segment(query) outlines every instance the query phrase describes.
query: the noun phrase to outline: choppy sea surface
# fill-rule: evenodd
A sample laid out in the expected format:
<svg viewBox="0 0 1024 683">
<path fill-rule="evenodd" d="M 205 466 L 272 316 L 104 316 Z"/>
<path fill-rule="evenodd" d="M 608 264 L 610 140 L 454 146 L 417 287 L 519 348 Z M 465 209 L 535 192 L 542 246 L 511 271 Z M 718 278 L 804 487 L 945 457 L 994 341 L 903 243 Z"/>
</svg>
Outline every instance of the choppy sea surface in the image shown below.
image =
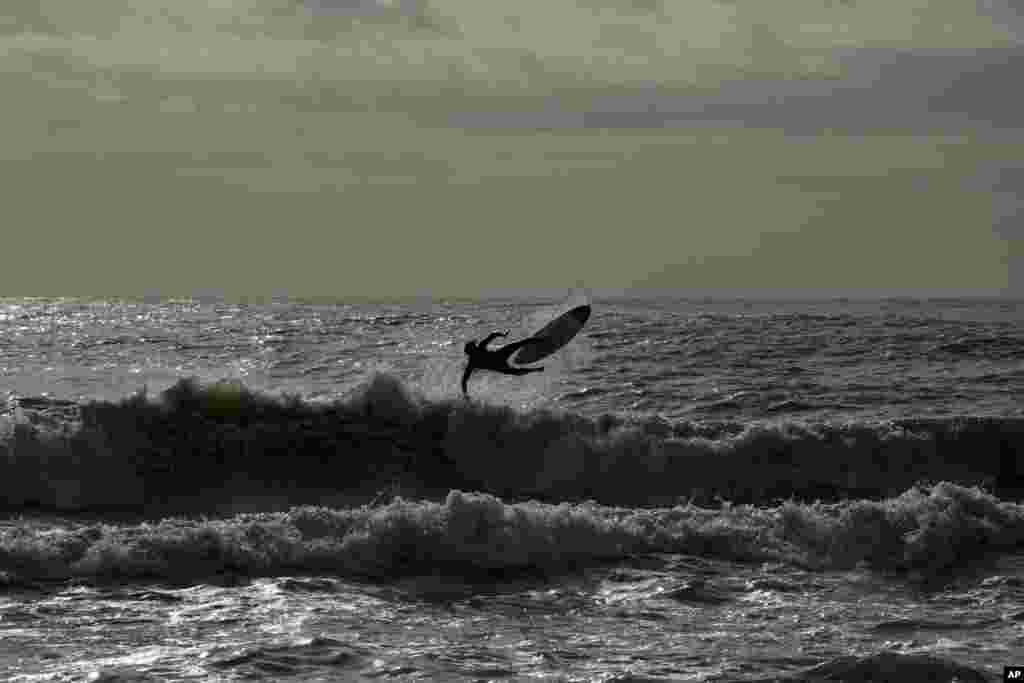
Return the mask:
<svg viewBox="0 0 1024 683">
<path fill-rule="evenodd" d="M 515 340 L 576 301 L 404 301 L 373 303 L 287 301 L 4 299 L 0 301 L 0 489 L 6 512 L 0 527 L 0 679 L 16 681 L 139 680 L 551 680 L 556 681 L 999 680 L 1004 665 L 1024 663 L 1024 309 L 1009 300 L 595 300 L 586 330 L 533 376 L 473 375 L 468 403 L 459 396 L 463 342 L 506 328 Z"/>
<path fill-rule="evenodd" d="M 631 411 L 681 418 L 712 416 L 722 418 L 830 417 L 849 419 L 959 415 L 1024 416 L 1024 312 L 1019 301 L 996 300 L 771 302 L 695 300 L 639 300 L 600 303 L 585 335 L 550 363 L 546 373 L 521 378 L 475 377 L 473 396 L 518 407 L 557 407 L 585 415 Z M 117 399 L 146 387 L 156 392 L 189 375 L 205 380 L 238 379 L 254 390 L 297 393 L 310 398 L 341 398 L 375 370 L 392 373 L 407 385 L 433 397 L 456 397 L 464 341 L 503 328 L 523 333 L 558 304 L 501 302 L 479 303 L 453 301 L 381 304 L 302 304 L 279 302 L 252 305 L 185 300 L 156 303 L 58 300 L 5 300 L 0 315 L 0 370 L 7 395 Z"/>
</svg>

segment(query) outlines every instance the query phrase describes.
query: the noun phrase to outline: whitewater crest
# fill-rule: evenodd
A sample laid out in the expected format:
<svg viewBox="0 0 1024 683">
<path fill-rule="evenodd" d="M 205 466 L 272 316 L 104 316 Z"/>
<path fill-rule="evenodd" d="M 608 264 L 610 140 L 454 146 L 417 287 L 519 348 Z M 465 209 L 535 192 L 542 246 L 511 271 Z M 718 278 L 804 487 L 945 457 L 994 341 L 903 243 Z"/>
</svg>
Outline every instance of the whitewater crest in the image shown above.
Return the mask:
<svg viewBox="0 0 1024 683">
<path fill-rule="evenodd" d="M 925 576 L 947 571 L 994 552 L 1011 553 L 1024 539 L 1024 507 L 1002 502 L 976 489 L 940 484 L 928 489 L 914 488 L 891 500 L 808 505 L 791 502 L 774 507 L 724 505 L 714 510 L 689 503 L 668 508 L 635 509 L 589 504 L 508 503 L 488 494 L 450 491 L 443 501 L 413 501 L 397 498 L 385 505 L 338 508 L 299 506 L 285 512 L 240 514 L 218 519 L 176 517 L 154 522 L 97 522 L 47 519 L 0 526 L 0 572 L 6 585 L 75 578 L 186 581 L 219 577 L 223 581 L 310 571 L 376 579 L 438 573 L 483 579 L 524 575 L 557 575 L 604 563 L 655 554 L 689 555 L 743 562 L 780 562 L 809 569 L 847 569 L 859 566 L 916 573 Z M 691 599 L 692 589 L 677 599 Z"/>
<path fill-rule="evenodd" d="M 204 385 L 185 379 L 152 399 L 143 392 L 117 402 L 74 403 L 41 399 L 18 399 L 0 420 L 0 454 L 5 461 L 4 499 L 11 510 L 27 506 L 58 511 L 233 512 L 251 500 L 250 510 L 299 504 L 341 505 L 379 500 L 380 493 L 441 498 L 451 489 L 484 491 L 511 500 L 531 498 L 551 502 L 594 500 L 604 504 L 648 507 L 673 505 L 680 501 L 766 504 L 789 498 L 808 501 L 893 497 L 919 483 L 943 481 L 986 488 L 999 497 L 1014 498 L 1024 489 L 1015 454 L 1024 450 L 1024 418 L 969 417 L 830 423 L 667 420 L 656 416 L 633 418 L 608 413 L 594 418 L 546 409 L 524 410 L 457 400 L 426 400 L 390 374 L 377 373 L 347 397 L 330 403 L 310 403 L 296 396 L 277 397 L 255 392 L 237 381 Z"/>
<path fill-rule="evenodd" d="M 251 392 L 239 383 L 204 386 L 184 380 L 153 400 L 142 394 L 114 403 L 20 407 L 3 442 L 5 499 L 10 510 L 71 514 L 78 520 L 5 525 L 0 532 L 0 567 L 8 581 L 79 577 L 184 577 L 235 574 L 247 576 L 299 571 L 328 571 L 359 576 L 388 576 L 446 568 L 471 574 L 523 570 L 551 572 L 649 553 L 685 553 L 744 561 L 781 561 L 819 568 L 875 567 L 929 573 L 957 565 L 984 553 L 1010 551 L 1024 540 L 1024 510 L 970 483 L 997 476 L 1002 444 L 1020 443 L 1021 421 L 1002 419 L 831 425 L 696 423 L 608 416 L 593 420 L 578 415 L 416 398 L 394 377 L 379 374 L 347 399 L 318 405 Z M 89 515 L 108 515 L 103 523 L 87 521 Z"/>
</svg>

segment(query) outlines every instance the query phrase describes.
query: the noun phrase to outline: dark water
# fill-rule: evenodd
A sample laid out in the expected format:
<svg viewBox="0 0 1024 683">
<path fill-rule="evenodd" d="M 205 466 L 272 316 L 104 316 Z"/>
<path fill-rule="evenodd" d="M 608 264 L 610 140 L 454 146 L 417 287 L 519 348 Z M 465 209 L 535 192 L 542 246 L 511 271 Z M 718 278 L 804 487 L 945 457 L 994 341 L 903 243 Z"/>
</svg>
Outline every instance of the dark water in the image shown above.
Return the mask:
<svg viewBox="0 0 1024 683">
<path fill-rule="evenodd" d="M 1024 330 L 1018 303 L 992 301 L 771 302 L 659 301 L 596 302 L 588 330 L 540 373 L 523 379 L 473 376 L 471 404 L 457 398 L 462 340 L 497 329 L 527 330 L 556 305 L 525 302 L 353 304 L 5 300 L 0 316 L 0 364 L 9 398 L 2 426 L 0 486 L 8 512 L 0 531 L 0 672 L 10 680 L 767 680 L 993 680 L 1024 651 L 1024 519 L 1019 452 L 1024 451 Z"/>
</svg>

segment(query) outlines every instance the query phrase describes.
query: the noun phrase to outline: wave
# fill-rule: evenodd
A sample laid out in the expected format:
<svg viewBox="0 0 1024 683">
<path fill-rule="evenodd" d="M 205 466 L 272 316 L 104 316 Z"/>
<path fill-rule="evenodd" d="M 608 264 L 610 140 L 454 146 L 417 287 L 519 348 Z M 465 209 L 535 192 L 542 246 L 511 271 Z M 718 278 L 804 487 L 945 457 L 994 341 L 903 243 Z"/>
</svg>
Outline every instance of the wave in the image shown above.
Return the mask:
<svg viewBox="0 0 1024 683">
<path fill-rule="evenodd" d="M 546 410 L 523 411 L 458 400 L 431 401 L 415 395 L 390 374 L 377 374 L 347 398 L 326 404 L 259 394 L 238 383 L 203 385 L 184 379 L 153 400 L 143 393 L 115 402 L 70 403 L 36 398 L 14 401 L 8 415 L 0 418 L 0 493 L 9 510 L 37 508 L 65 511 L 122 511 L 129 513 L 224 511 L 304 504 L 366 503 L 385 490 L 404 495 L 443 497 L 450 489 L 477 490 L 513 500 L 574 501 L 591 499 L 612 505 L 665 506 L 687 499 L 704 505 L 718 500 L 761 505 L 788 498 L 803 500 L 879 499 L 897 495 L 917 483 L 944 481 L 987 488 L 1000 497 L 1019 497 L 1024 491 L 1024 417 L 928 418 L 846 423 L 699 421 L 670 422 L 658 417 L 632 418 L 608 414 L 595 418 Z"/>
<path fill-rule="evenodd" d="M 817 683 L 823 681 L 957 681 L 964 683 L 986 683 L 992 679 L 985 671 L 958 664 L 947 659 L 926 655 L 884 652 L 862 657 L 854 656 L 838 657 L 826 663 L 783 678 L 759 679 L 749 683 L 767 683 L 771 681 L 798 683 Z"/>
<path fill-rule="evenodd" d="M 45 579 L 193 581 L 212 578 L 233 583 L 257 576 L 323 572 L 382 581 L 404 575 L 447 575 L 473 581 L 521 575 L 548 576 L 606 562 L 639 558 L 649 563 L 664 554 L 683 554 L 750 562 L 780 561 L 812 569 L 869 568 L 913 572 L 927 579 L 994 553 L 1012 552 L 1024 542 L 1024 506 L 1002 502 L 979 490 L 942 483 L 929 488 L 914 488 L 891 500 L 806 505 L 792 502 L 773 508 L 725 505 L 715 511 L 690 504 L 658 509 L 630 509 L 589 503 L 552 505 L 534 501 L 509 504 L 493 496 L 451 491 L 442 502 L 395 500 L 385 505 L 340 509 L 304 505 L 285 512 L 245 514 L 223 519 L 171 519 L 133 524 L 25 521 L 0 526 L 0 585 L 30 587 Z M 676 599 L 695 600 L 688 592 Z"/>
<path fill-rule="evenodd" d="M 252 678 L 268 676 L 277 679 L 309 673 L 327 666 L 333 671 L 354 666 L 369 658 L 371 653 L 365 652 L 349 643 L 325 636 L 318 636 L 296 642 L 273 645 L 259 644 L 244 646 L 240 650 L 214 656 L 210 663 L 211 668 L 219 670 L 230 670 L 237 675 L 243 672 Z"/>
<path fill-rule="evenodd" d="M 1024 358 L 1024 338 L 1008 336 L 976 336 L 972 337 L 965 337 L 938 345 L 932 349 L 933 353 L 985 358 L 995 360 Z"/>
</svg>

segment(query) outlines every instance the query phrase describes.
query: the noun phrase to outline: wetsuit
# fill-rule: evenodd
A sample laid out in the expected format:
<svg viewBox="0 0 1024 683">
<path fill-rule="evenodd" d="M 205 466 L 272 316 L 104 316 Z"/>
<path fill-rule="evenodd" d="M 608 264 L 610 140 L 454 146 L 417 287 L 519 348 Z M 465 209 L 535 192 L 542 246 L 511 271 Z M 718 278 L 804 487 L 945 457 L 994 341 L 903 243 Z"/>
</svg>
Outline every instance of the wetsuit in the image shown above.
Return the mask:
<svg viewBox="0 0 1024 683">
<path fill-rule="evenodd" d="M 461 385 L 464 396 L 468 396 L 467 385 L 472 372 L 477 369 L 486 370 L 512 375 L 525 375 L 530 373 L 543 371 L 543 367 L 521 368 L 511 367 L 508 362 L 512 354 L 524 346 L 538 342 L 533 337 L 512 343 L 493 350 L 486 349 L 487 345 L 496 338 L 507 336 L 508 332 L 493 332 L 480 342 L 471 341 L 466 344 L 464 350 L 468 357 L 467 365 L 462 377 Z"/>
</svg>

